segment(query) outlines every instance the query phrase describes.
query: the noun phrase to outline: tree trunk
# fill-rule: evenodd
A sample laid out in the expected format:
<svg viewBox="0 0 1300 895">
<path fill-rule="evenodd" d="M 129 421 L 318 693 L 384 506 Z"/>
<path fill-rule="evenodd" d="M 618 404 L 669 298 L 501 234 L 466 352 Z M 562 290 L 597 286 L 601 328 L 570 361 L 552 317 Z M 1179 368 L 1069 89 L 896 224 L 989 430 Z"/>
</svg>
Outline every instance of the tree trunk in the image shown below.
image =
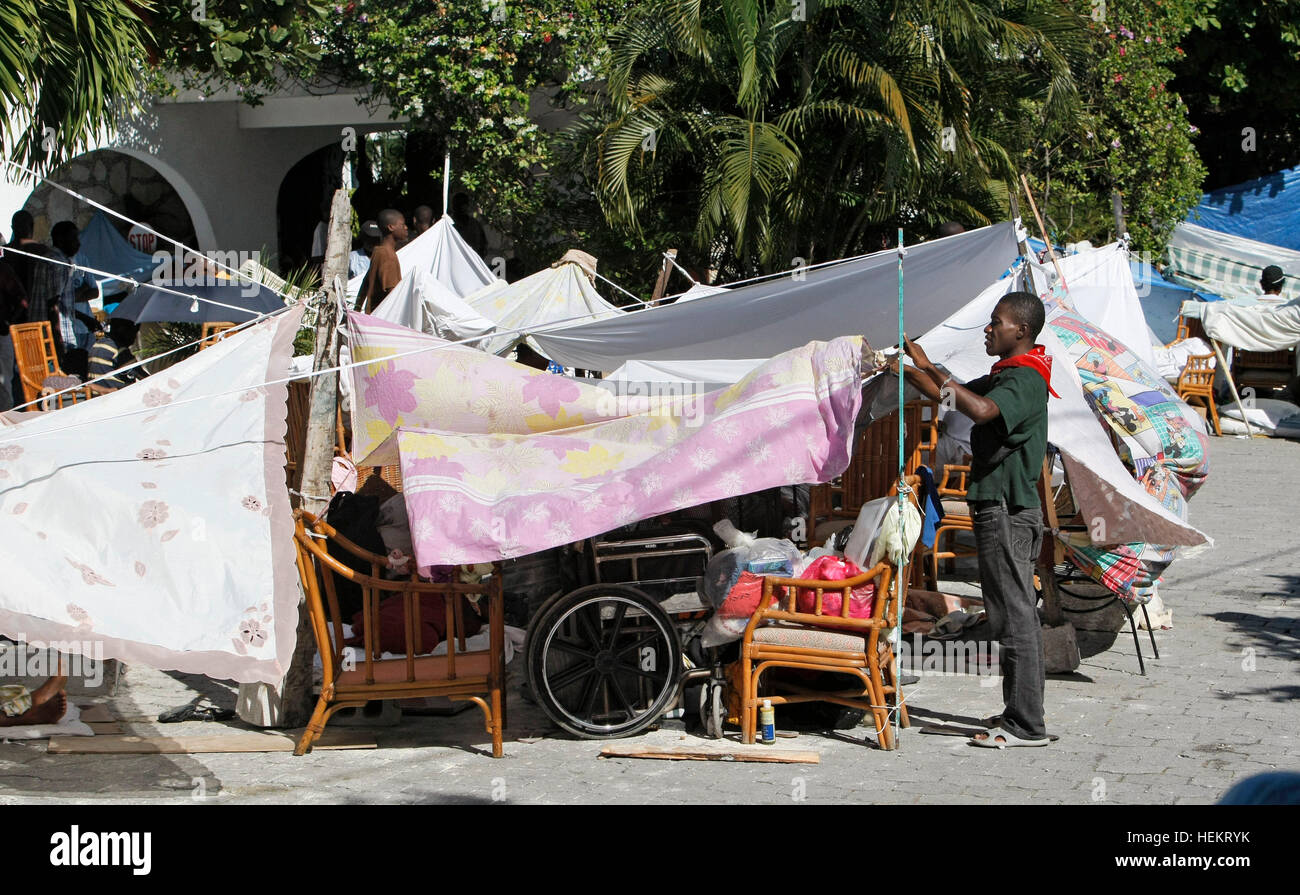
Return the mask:
<svg viewBox="0 0 1300 895">
<path fill-rule="evenodd" d="M 294 727 L 306 725 L 311 713 L 312 668 L 316 647 L 309 625 L 306 603 L 300 601 L 296 645 L 288 672 L 278 687 L 260 684 L 240 684 L 237 707 L 239 717 L 246 722 L 261 727 Z M 302 460 L 303 472 L 300 488 L 304 496 L 300 506 L 318 515 L 327 505 L 334 450 L 338 391 L 338 372 L 331 372 L 313 377 L 307 436 Z M 338 335 L 339 311 L 345 298 L 340 292 L 346 280 L 351 217 L 349 197 L 346 189 L 338 189 L 333 196 L 322 282 L 327 298 L 317 315 L 314 370 L 335 367 L 338 361 Z"/>
</svg>

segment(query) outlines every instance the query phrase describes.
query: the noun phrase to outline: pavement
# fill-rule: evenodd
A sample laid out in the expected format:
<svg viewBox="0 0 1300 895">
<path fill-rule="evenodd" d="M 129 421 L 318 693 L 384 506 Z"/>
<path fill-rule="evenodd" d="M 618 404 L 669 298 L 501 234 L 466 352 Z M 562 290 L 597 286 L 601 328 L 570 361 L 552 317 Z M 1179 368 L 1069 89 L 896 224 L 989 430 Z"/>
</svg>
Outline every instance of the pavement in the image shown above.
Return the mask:
<svg viewBox="0 0 1300 895">
<path fill-rule="evenodd" d="M 1160 592 L 1173 613 L 1173 628 L 1155 632 L 1161 658 L 1152 657 L 1146 632 L 1141 633 L 1148 674 L 1142 677 L 1129 633 L 1084 636 L 1085 657 L 1077 673 L 1049 678 L 1046 695 L 1048 729 L 1061 739 L 1046 748 L 997 751 L 970 747 L 964 737 L 923 732 L 926 727 L 968 728 L 1002 708 L 996 679 L 971 675 L 926 675 L 906 692 L 913 722 L 894 753 L 874 747 L 874 728 L 802 733 L 777 747 L 819 752 L 819 765 L 600 758 L 604 742 L 567 739 L 537 708 L 511 691 L 505 757 L 494 761 L 477 708 L 452 717 L 405 717 L 397 727 L 360 729 L 374 736 L 379 748 L 335 751 L 174 755 L 48 755 L 45 741 L 0 742 L 0 804 L 70 803 L 683 803 L 1212 804 L 1235 782 L 1262 771 L 1300 769 L 1296 740 L 1300 727 L 1300 563 L 1296 549 L 1294 496 L 1300 492 L 1300 442 L 1212 438 L 1210 479 L 1191 502 L 1191 521 L 1216 540 L 1214 548 L 1181 558 L 1170 567 Z M 157 714 L 204 695 L 221 705 L 234 706 L 233 684 L 133 665 L 125 671 L 114 697 L 78 697 L 78 704 L 105 702 L 129 734 L 176 737 L 249 730 L 237 721 L 158 725 Z M 709 742 L 670 726 L 621 743 L 691 745 Z"/>
</svg>

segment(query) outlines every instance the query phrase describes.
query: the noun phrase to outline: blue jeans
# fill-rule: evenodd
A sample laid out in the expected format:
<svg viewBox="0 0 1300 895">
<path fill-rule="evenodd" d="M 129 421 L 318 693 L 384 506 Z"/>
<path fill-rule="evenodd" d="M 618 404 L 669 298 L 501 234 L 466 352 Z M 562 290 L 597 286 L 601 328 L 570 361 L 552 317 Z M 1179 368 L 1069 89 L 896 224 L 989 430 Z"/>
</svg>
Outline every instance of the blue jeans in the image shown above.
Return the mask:
<svg viewBox="0 0 1300 895">
<path fill-rule="evenodd" d="M 975 540 L 977 544 L 980 579 L 985 609 L 994 636 L 1000 642 L 999 665 L 1003 680 L 1004 708 L 1001 727 L 1016 737 L 1038 739 L 1046 736 L 1043 707 L 1045 675 L 1041 628 L 1033 585 L 1034 568 L 1042 543 L 1043 533 L 1041 508 L 1032 507 L 1009 511 L 1003 502 L 980 501 L 972 504 Z"/>
</svg>

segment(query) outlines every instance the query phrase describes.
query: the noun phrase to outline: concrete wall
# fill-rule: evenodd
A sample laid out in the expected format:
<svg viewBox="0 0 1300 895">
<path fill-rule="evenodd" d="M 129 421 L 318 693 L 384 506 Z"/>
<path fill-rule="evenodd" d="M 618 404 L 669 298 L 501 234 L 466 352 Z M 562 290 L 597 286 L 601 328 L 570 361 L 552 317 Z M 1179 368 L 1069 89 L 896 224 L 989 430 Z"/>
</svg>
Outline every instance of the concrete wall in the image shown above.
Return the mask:
<svg viewBox="0 0 1300 895">
<path fill-rule="evenodd" d="M 146 118 L 108 144 L 112 149 L 137 155 L 155 165 L 184 199 L 194 225 L 200 251 L 277 251 L 276 204 L 281 181 L 291 167 L 309 153 L 340 139 L 340 128 L 332 126 L 308 126 L 277 128 L 240 128 L 238 102 L 158 103 Z M 314 206 L 318 200 L 314 196 L 303 199 Z"/>
</svg>

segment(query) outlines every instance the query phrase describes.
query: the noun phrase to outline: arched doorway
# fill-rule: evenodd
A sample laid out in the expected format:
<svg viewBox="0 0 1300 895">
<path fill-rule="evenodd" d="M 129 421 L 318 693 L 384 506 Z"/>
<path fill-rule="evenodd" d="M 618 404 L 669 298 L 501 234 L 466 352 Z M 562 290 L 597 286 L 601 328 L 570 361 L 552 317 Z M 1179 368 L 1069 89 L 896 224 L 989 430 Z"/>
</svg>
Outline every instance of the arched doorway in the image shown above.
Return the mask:
<svg viewBox="0 0 1300 895">
<path fill-rule="evenodd" d="M 343 151 L 337 141 L 310 153 L 290 168 L 281 181 L 276 204 L 277 216 L 278 266 L 283 275 L 304 265 L 312 258 L 313 238 L 317 226 L 327 214 L 332 195 L 341 186 Z"/>
<path fill-rule="evenodd" d="M 98 209 L 55 187 L 55 183 L 115 211 L 133 221 L 142 222 L 163 235 L 192 247 L 200 247 L 202 234 L 197 233 L 191 206 L 180 193 L 187 185 L 172 183 L 174 174 L 142 157 L 112 149 L 99 149 L 79 156 L 58 167 L 32 191 L 23 206 L 34 217 L 36 239 L 47 240 L 54 223 L 70 219 L 83 230 Z M 131 225 L 122 219 L 110 216 L 110 222 L 125 237 Z M 201 224 L 208 224 L 200 209 Z"/>
</svg>

